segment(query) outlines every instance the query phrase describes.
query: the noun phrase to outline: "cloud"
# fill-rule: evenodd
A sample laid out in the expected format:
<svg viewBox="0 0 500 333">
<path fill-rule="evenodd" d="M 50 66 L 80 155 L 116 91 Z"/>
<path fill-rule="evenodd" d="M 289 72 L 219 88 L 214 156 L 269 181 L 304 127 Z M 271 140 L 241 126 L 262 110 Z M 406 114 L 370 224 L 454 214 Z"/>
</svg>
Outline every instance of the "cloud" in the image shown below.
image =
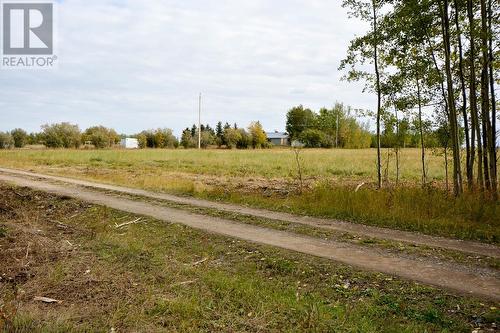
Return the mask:
<svg viewBox="0 0 500 333">
<path fill-rule="evenodd" d="M 333 105 L 336 100 L 357 108 L 373 108 L 374 97 L 361 92 L 361 85 L 341 81 L 337 68 L 346 50 L 349 40 L 367 28 L 354 20 L 348 20 L 345 10 L 340 7 L 339 1 L 283 0 L 226 1 L 222 0 L 194 1 L 153 0 L 133 1 L 103 0 L 64 0 L 58 4 L 58 42 L 59 68 L 51 71 L 2 71 L 0 77 L 0 83 L 3 88 L 0 92 L 0 129 L 7 130 L 18 127 L 36 131 L 43 122 L 69 121 L 80 124 L 82 128 L 98 123 L 116 128 L 119 132 L 134 133 L 143 129 L 157 127 L 170 127 L 178 134 L 197 120 L 197 98 L 199 91 L 203 93 L 203 122 L 213 124 L 219 120 L 235 122 L 245 127 L 251 120 L 260 120 L 267 129 L 283 129 L 286 111 L 294 105 L 303 104 L 313 108 Z"/>
</svg>

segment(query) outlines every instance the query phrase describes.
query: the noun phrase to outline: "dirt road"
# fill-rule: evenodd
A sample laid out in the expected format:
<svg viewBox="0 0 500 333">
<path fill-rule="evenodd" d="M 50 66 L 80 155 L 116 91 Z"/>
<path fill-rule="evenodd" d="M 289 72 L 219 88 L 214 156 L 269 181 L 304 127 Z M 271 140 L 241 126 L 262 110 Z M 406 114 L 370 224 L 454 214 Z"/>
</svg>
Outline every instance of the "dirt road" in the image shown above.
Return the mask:
<svg viewBox="0 0 500 333">
<path fill-rule="evenodd" d="M 44 180 L 38 180 L 30 179 L 25 176 L 0 174 L 0 180 L 20 186 L 25 186 L 59 195 L 65 195 L 92 203 L 136 214 L 148 216 L 169 222 L 182 224 L 209 232 L 223 235 L 261 244 L 269 245 L 333 260 L 361 268 L 398 276 L 466 294 L 479 296 L 496 300 L 500 300 L 500 280 L 491 276 L 484 276 L 477 273 L 468 271 L 459 265 L 452 267 L 394 256 L 388 253 L 377 253 L 370 249 L 359 246 L 337 242 L 331 242 L 281 231 L 243 224 L 228 220 L 197 214 L 140 201 L 131 200 L 79 186 L 68 184 L 61 185 Z"/>
<path fill-rule="evenodd" d="M 477 242 L 465 241 L 441 237 L 437 237 L 416 233 L 356 224 L 343 221 L 294 215 L 288 213 L 278 212 L 223 203 L 219 203 L 201 199 L 189 198 L 137 189 L 73 179 L 69 178 L 47 175 L 12 169 L 0 168 L 0 173 L 22 176 L 32 177 L 56 181 L 98 189 L 105 190 L 163 200 L 176 203 L 215 209 L 223 211 L 282 221 L 307 225 L 323 229 L 345 232 L 355 235 L 386 240 L 446 249 L 467 253 L 488 256 L 496 258 L 500 258 L 500 248 L 492 245 Z"/>
</svg>

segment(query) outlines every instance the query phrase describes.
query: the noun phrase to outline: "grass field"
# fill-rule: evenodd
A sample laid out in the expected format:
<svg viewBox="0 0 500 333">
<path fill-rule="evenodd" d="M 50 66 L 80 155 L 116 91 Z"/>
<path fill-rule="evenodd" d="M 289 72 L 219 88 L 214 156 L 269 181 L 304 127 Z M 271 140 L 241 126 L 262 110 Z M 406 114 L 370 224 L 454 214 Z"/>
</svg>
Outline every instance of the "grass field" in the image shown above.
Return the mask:
<svg viewBox="0 0 500 333">
<path fill-rule="evenodd" d="M 390 157 L 386 188 L 381 191 L 374 188 L 376 173 L 375 150 L 303 150 L 300 155 L 304 177 L 305 191 L 298 191 L 297 167 L 293 152 L 289 149 L 273 149 L 269 150 L 232 151 L 226 150 L 140 150 L 136 151 L 114 150 L 20 150 L 0 151 L 0 166 L 34 170 L 42 172 L 173 193 L 311 215 L 343 219 L 355 222 L 423 232 L 431 234 L 478 240 L 496 243 L 500 242 L 500 208 L 498 203 L 487 201 L 477 194 L 467 194 L 457 200 L 444 191 L 444 158 L 428 152 L 428 175 L 433 184 L 425 189 L 420 186 L 420 157 L 418 149 L 403 149 L 401 160 L 401 186 L 395 187 L 395 169 L 394 156 Z M 354 190 L 360 183 L 365 183 L 358 192 Z"/>
<path fill-rule="evenodd" d="M 260 177 L 268 179 L 273 178 L 296 178 L 297 168 L 293 152 L 289 149 L 255 150 L 157 150 L 128 151 L 122 150 L 22 150 L 0 151 L 0 164 L 23 167 L 28 166 L 90 167 L 97 166 L 106 168 L 154 170 L 225 177 Z M 376 150 L 372 149 L 354 150 L 308 149 L 301 152 L 304 176 L 313 179 L 329 178 L 341 181 L 354 180 L 374 181 L 376 176 Z M 401 179 L 408 182 L 420 182 L 421 174 L 420 149 L 404 149 L 401 156 Z M 437 156 L 428 150 L 428 174 L 430 180 L 443 181 L 445 177 L 444 160 L 442 156 Z M 395 156 L 390 156 L 389 178 L 394 181 L 395 177 Z M 387 150 L 383 156 L 387 161 Z"/>
<path fill-rule="evenodd" d="M 0 209 L 0 261 L 6 264 L 0 266 L 0 332 L 284 332 L 439 332 L 468 333 L 474 330 L 494 330 L 500 318 L 495 303 L 466 296 L 454 296 L 444 291 L 373 272 L 364 272 L 334 262 L 270 247 L 251 244 L 143 217 L 140 222 L 123 227 L 115 226 L 139 218 L 130 214 L 25 189 L 0 186 L 1 206 L 9 209 Z M 50 297 L 61 302 L 48 304 L 35 301 L 36 296 Z"/>
</svg>

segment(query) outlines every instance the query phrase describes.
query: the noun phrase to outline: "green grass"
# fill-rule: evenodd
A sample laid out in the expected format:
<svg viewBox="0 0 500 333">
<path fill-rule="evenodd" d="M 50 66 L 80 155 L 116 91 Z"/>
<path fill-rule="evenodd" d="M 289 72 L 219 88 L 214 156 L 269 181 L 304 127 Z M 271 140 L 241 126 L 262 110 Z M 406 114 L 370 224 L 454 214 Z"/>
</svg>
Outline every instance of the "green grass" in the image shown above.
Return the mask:
<svg viewBox="0 0 500 333">
<path fill-rule="evenodd" d="M 184 204 L 179 204 L 171 202 L 151 199 L 134 195 L 127 195 L 120 193 L 121 197 L 127 197 L 132 199 L 155 203 L 166 207 L 185 210 L 193 213 L 227 219 L 242 223 L 264 227 L 282 231 L 286 231 L 332 241 L 346 242 L 374 248 L 381 248 L 405 255 L 409 255 L 418 256 L 422 258 L 445 260 L 467 265 L 471 265 L 471 259 L 470 255 L 465 253 L 413 244 L 407 244 L 399 242 L 366 237 L 362 237 L 358 235 L 296 223 L 258 217 L 236 213 L 230 213 L 215 209 L 205 208 Z M 478 266 L 496 269 L 500 269 L 500 260 L 491 257 L 475 255 L 473 266 L 478 268 Z M 484 232 L 484 236 L 495 234 L 494 230 L 488 230 Z M 439 234 L 439 230 L 435 230 L 434 234 Z"/>
<path fill-rule="evenodd" d="M 470 297 L 455 296 L 433 288 L 375 273 L 364 272 L 323 259 L 207 234 L 183 226 L 168 224 L 150 219 L 119 229 L 113 225 L 136 218 L 121 212 L 96 206 L 84 208 L 73 201 L 51 199 L 52 216 L 70 227 L 62 236 L 78 246 L 76 252 L 63 255 L 41 267 L 28 284 L 19 286 L 29 295 L 33 292 L 46 292 L 57 296 L 64 301 L 61 305 L 30 305 L 23 300 L 8 332 L 109 332 L 112 326 L 116 331 L 237 332 L 405 332 L 470 332 L 479 322 L 488 327 L 498 319 L 498 311 L 491 302 Z M 36 214 L 25 214 L 28 221 L 38 221 L 44 229 L 44 208 Z M 74 216 L 73 206 L 78 208 L 78 216 L 64 219 L 64 216 Z M 51 235 L 57 241 L 57 232 Z"/>
<path fill-rule="evenodd" d="M 307 187 L 301 195 L 297 193 L 296 167 L 293 154 L 289 149 L 239 151 L 235 150 L 179 150 L 20 150 L 0 151 L 0 165 L 109 183 L 248 205 L 301 214 L 342 219 L 354 222 L 438 235 L 496 243 L 500 243 L 500 204 L 486 200 L 476 193 L 470 193 L 456 199 L 444 192 L 442 158 L 428 153 L 428 173 L 434 184 L 423 190 L 418 184 L 420 177 L 419 149 L 406 149 L 402 151 L 401 171 L 401 186 L 394 187 L 394 164 L 390 166 L 389 175 L 392 185 L 382 190 L 376 190 L 372 185 L 375 179 L 375 150 L 302 150 L 302 156 Z M 356 192 L 355 187 L 362 182 L 369 183 Z"/>
<path fill-rule="evenodd" d="M 0 238 L 6 237 L 7 233 L 7 231 L 5 227 L 6 226 L 4 226 L 0 224 Z"/>
<path fill-rule="evenodd" d="M 227 192 L 222 190 L 204 191 L 195 195 L 214 200 L 222 200 L 244 205 L 255 206 L 280 211 L 286 211 L 298 214 L 331 218 L 345 220 L 377 226 L 420 232 L 427 234 L 444 236 L 495 243 L 500 243 L 500 204 L 486 200 L 475 194 L 467 194 L 458 198 L 447 195 L 440 190 L 431 188 L 426 189 L 411 187 L 404 187 L 388 190 L 362 189 L 356 192 L 348 188 L 332 186 L 328 184 L 320 184 L 312 190 L 299 195 L 293 194 L 286 196 L 264 196 L 257 194 L 243 194 L 235 192 Z"/>
</svg>

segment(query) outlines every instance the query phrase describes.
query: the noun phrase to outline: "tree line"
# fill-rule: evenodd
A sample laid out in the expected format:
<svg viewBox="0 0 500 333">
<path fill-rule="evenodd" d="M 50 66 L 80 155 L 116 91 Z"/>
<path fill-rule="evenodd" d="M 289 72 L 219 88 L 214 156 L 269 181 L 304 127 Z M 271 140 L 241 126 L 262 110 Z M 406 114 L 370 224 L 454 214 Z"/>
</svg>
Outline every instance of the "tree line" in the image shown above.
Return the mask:
<svg viewBox="0 0 500 333">
<path fill-rule="evenodd" d="M 255 149 L 260 148 L 269 148 L 270 144 L 268 143 L 267 136 L 260 122 L 252 122 L 247 129 L 238 127 L 236 123 L 232 126 L 226 122 L 224 126 L 220 120 L 214 129 L 208 125 L 201 125 L 201 134 L 200 136 L 196 125 L 194 125 L 190 128 L 186 128 L 182 133 L 180 141 L 180 145 L 186 148 L 194 148 L 200 143 L 202 148 L 203 148 L 213 145 L 230 149 L 236 148 L 241 149 L 246 149 L 251 148 Z"/>
<path fill-rule="evenodd" d="M 355 117 L 351 113 L 351 108 L 346 107 L 338 102 L 332 109 L 322 108 L 317 113 L 300 105 L 289 110 L 286 117 L 286 129 L 289 134 L 292 141 L 297 141 L 310 148 L 330 148 L 334 147 L 341 148 L 369 148 L 371 143 L 371 134 L 367 126 L 359 124 Z"/>
<path fill-rule="evenodd" d="M 377 95 L 377 106 L 374 116 L 377 125 L 376 132 L 378 186 L 381 187 L 381 153 L 383 129 L 387 121 L 394 123 L 397 131 L 401 126 L 401 116 L 415 112 L 419 131 L 424 131 L 423 109 L 432 108 L 432 125 L 441 135 L 442 144 L 451 151 L 453 187 L 455 195 L 460 195 L 465 188 L 491 194 L 497 199 L 497 120 L 495 86 L 498 82 L 498 54 L 499 2 L 491 0 L 344 0 L 343 5 L 349 9 L 351 15 L 370 23 L 371 31 L 351 41 L 346 57 L 338 68 L 346 71 L 345 79 L 353 81 L 362 80 L 366 83 L 366 89 Z M 421 134 L 422 176 L 425 185 L 425 148 L 427 143 Z M 367 69 L 366 63 L 371 63 L 371 69 Z"/>
<path fill-rule="evenodd" d="M 308 148 L 330 148 L 334 147 L 351 149 L 376 147 L 376 135 L 370 131 L 367 125 L 360 124 L 351 108 L 338 103 L 332 109 L 322 108 L 317 113 L 300 105 L 289 110 L 286 117 L 286 129 L 289 134 L 289 143 L 295 141 Z M 208 124 L 202 124 L 199 138 L 197 125 L 185 129 L 179 139 L 174 135 L 172 130 L 168 128 L 161 128 L 145 130 L 131 136 L 138 140 L 139 148 L 197 148 L 200 139 L 201 148 L 214 147 L 233 149 L 264 148 L 270 148 L 267 136 L 260 122 L 253 122 L 246 128 L 241 128 L 236 124 L 223 123 L 219 121 L 214 129 Z M 21 148 L 27 145 L 42 144 L 49 148 L 78 148 L 89 144 L 98 149 L 113 147 L 128 135 L 117 133 L 114 129 L 101 126 L 92 126 L 82 132 L 77 125 L 64 122 L 50 125 L 42 125 L 41 132 L 29 134 L 22 129 L 18 128 L 8 132 L 0 132 L 0 148 Z M 427 148 L 438 147 L 445 147 L 447 143 L 447 133 L 441 128 L 433 129 L 431 121 L 423 121 L 421 130 L 417 119 L 402 118 L 396 123 L 394 118 L 386 118 L 391 114 L 384 114 L 385 118 L 381 141 L 381 148 L 405 148 L 420 147 L 422 133 L 424 137 Z"/>
<path fill-rule="evenodd" d="M 146 130 L 131 136 L 117 133 L 114 129 L 101 126 L 92 126 L 82 132 L 78 125 L 63 122 L 41 126 L 42 132 L 28 134 L 25 130 L 18 128 L 8 132 L 0 132 L 0 149 L 21 148 L 27 145 L 33 145 L 42 144 L 49 148 L 77 148 L 90 145 L 99 149 L 116 146 L 122 138 L 131 137 L 138 139 L 139 148 L 177 148 L 181 146 L 185 148 L 198 148 L 198 129 L 196 125 L 183 131 L 180 140 L 174 135 L 172 129 L 162 128 Z M 260 122 L 251 122 L 247 129 L 239 128 L 236 123 L 232 126 L 227 123 L 223 126 L 220 121 L 214 129 L 208 125 L 201 125 L 200 143 L 202 148 L 213 146 L 230 149 L 235 148 L 242 149 L 253 148 L 253 149 L 270 147 L 266 134 Z"/>
<path fill-rule="evenodd" d="M 316 148 L 330 148 L 335 147 L 352 149 L 377 147 L 377 136 L 369 128 L 367 124 L 360 123 L 354 111 L 340 103 L 336 103 L 333 109 L 321 108 L 318 113 L 301 105 L 291 108 L 287 114 L 286 128 L 292 140 L 296 140 L 307 147 Z M 432 121 L 426 120 L 419 122 L 419 119 L 408 114 L 403 118 L 397 120 L 389 114 L 384 114 L 384 128 L 381 134 L 381 148 L 416 148 L 421 147 L 422 138 L 426 143 L 425 148 L 443 148 L 447 145 L 443 138 L 442 129 L 433 127 Z"/>
<path fill-rule="evenodd" d="M 82 132 L 77 125 L 72 124 L 65 122 L 41 126 L 42 131 L 28 134 L 25 130 L 18 128 L 8 132 L 0 132 L 0 149 L 13 148 L 21 148 L 27 145 L 35 145 L 42 144 L 49 148 L 78 148 L 86 144 L 91 144 L 96 148 L 107 148 L 119 143 L 122 136 L 118 135 L 114 129 L 107 128 L 103 126 L 96 126 L 90 127 Z"/>
</svg>

